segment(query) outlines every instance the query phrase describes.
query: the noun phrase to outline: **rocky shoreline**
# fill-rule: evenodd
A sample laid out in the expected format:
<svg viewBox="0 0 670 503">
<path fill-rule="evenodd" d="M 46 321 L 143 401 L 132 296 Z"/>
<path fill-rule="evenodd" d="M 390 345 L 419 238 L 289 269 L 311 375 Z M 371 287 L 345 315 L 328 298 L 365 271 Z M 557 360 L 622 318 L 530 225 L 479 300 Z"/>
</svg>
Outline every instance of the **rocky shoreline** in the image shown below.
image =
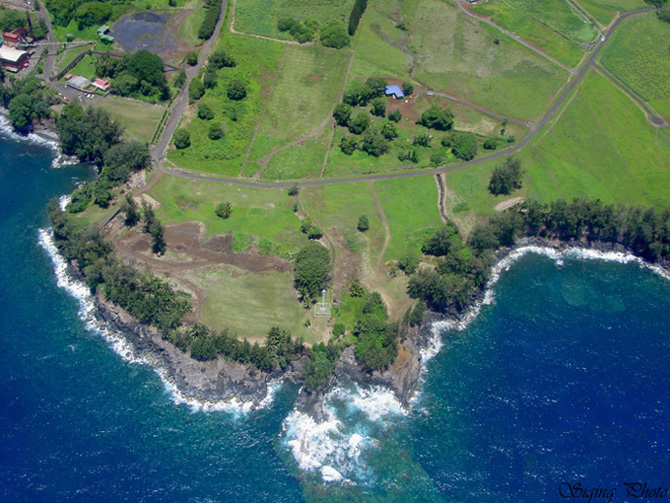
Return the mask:
<svg viewBox="0 0 670 503">
<path fill-rule="evenodd" d="M 106 301 L 100 294 L 95 299 L 96 310 L 95 317 L 102 323 L 124 336 L 131 345 L 135 356 L 165 371 L 165 378 L 174 384 L 182 396 L 200 402 L 226 402 L 247 403 L 252 409 L 261 406 L 267 398 L 270 391 L 268 384 L 276 380 L 302 384 L 301 373 L 309 358 L 305 356 L 290 363 L 288 369 L 271 373 L 261 372 L 251 366 L 221 358 L 207 362 L 197 361 L 164 340 L 155 328 L 142 325 L 120 308 Z M 369 373 L 362 370 L 356 361 L 353 346 L 345 348 L 340 355 L 334 373 L 327 385 L 320 392 L 310 393 L 302 387 L 295 404 L 298 411 L 308 414 L 318 421 L 324 421 L 323 398 L 345 378 L 363 388 L 380 386 L 391 390 L 404 409 L 409 409 L 411 400 L 420 386 L 425 362 L 422 354 L 435 340 L 434 323 L 450 321 L 453 326 L 463 327 L 476 316 L 482 304 L 487 304 L 487 294 L 492 285 L 490 281 L 486 288 L 475 291 L 467 310 L 443 315 L 426 311 L 422 323 L 417 327 L 404 326 L 397 359 L 387 370 Z M 589 243 L 585 241 L 568 242 L 533 237 L 519 239 L 514 246 L 496 251 L 494 273 L 515 251 L 527 248 L 549 249 L 559 254 L 580 250 L 606 254 L 615 252 L 633 257 L 622 245 L 611 243 Z M 657 264 L 669 276 L 669 264 Z M 76 268 L 70 267 L 74 274 Z"/>
</svg>

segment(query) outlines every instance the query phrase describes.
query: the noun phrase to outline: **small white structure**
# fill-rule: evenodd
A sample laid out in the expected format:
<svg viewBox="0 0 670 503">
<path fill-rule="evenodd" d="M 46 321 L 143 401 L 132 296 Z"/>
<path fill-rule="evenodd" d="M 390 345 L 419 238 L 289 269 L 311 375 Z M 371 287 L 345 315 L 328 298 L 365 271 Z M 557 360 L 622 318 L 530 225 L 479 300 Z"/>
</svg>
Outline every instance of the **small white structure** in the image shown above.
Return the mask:
<svg viewBox="0 0 670 503">
<path fill-rule="evenodd" d="M 322 301 L 315 304 L 314 315 L 320 317 L 331 317 L 332 304 L 326 302 L 326 290 L 322 290 Z"/>
<path fill-rule="evenodd" d="M 91 82 L 87 78 L 78 75 L 71 78 L 67 80 L 66 85 L 82 92 L 86 92 L 86 89 L 91 86 Z"/>
</svg>

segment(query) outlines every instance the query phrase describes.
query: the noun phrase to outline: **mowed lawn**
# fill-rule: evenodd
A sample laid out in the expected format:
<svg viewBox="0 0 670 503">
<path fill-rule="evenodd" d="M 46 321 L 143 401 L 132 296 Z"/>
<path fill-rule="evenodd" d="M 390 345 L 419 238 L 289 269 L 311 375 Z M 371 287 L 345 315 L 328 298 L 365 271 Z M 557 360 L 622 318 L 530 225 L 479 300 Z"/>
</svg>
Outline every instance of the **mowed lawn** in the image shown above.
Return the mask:
<svg viewBox="0 0 670 503">
<path fill-rule="evenodd" d="M 649 125 L 643 113 L 632 100 L 600 74 L 591 73 L 578 94 L 558 122 L 539 144 L 522 152 L 523 165 L 527 168 L 527 193 L 529 197 L 541 200 L 581 196 L 629 205 L 640 205 L 664 207 L 670 206 L 670 194 L 668 180 L 670 173 L 670 132 L 666 129 L 656 130 Z"/>
<path fill-rule="evenodd" d="M 277 28 L 278 20 L 282 18 L 293 18 L 298 20 L 315 19 L 321 23 L 325 22 L 331 19 L 339 19 L 346 25 L 355 0 L 236 0 L 235 7 L 235 21 L 234 28 L 240 32 L 260 35 L 284 39 L 291 39 L 289 32 L 280 32 Z"/>
<path fill-rule="evenodd" d="M 256 160 L 264 157 L 277 148 L 297 140 L 315 129 L 330 115 L 336 104 L 343 87 L 347 64 L 350 56 L 349 51 L 341 51 L 315 46 L 302 47 L 292 46 L 287 48 L 285 59 L 276 84 L 250 153 L 249 160 Z"/>
<path fill-rule="evenodd" d="M 289 272 L 285 273 L 272 272 L 256 274 L 249 273 L 230 267 L 214 270 L 195 276 L 194 280 L 203 289 L 207 296 L 201 311 L 203 323 L 217 331 L 227 328 L 233 331 L 241 338 L 246 337 L 252 341 L 263 339 L 271 327 L 276 326 L 289 331 L 296 337 L 303 336 L 307 342 L 313 342 L 302 322 L 309 314 L 298 302 L 296 291 L 293 286 L 293 274 Z"/>
<path fill-rule="evenodd" d="M 670 40 L 670 24 L 660 21 L 654 13 L 648 13 L 636 17 L 625 22 L 616 32 L 605 49 L 601 58 L 602 64 L 627 84 L 640 96 L 655 108 L 661 115 L 670 116 L 670 52 L 668 48 L 668 40 Z"/>
<path fill-rule="evenodd" d="M 440 0 L 410 0 L 401 3 L 394 0 L 372 0 L 369 4 L 361 32 L 356 38 L 354 46 L 356 53 L 351 78 L 361 79 L 367 76 L 382 75 L 408 77 L 411 69 L 413 79 L 430 88 L 461 96 L 497 112 L 523 119 L 531 119 L 539 115 L 567 77 L 567 72 L 490 27 L 467 17 L 456 7 Z M 406 31 L 398 29 L 396 12 L 401 12 Z M 366 18 L 378 19 L 374 25 L 368 25 Z"/>
<path fill-rule="evenodd" d="M 157 127 L 166 109 L 164 106 L 156 105 L 152 105 L 133 100 L 126 99 L 110 95 L 103 99 L 97 100 L 97 106 L 108 111 L 112 117 L 120 122 L 126 129 L 126 133 L 141 142 L 151 142 Z"/>
<path fill-rule="evenodd" d="M 300 231 L 300 221 L 292 210 L 293 202 L 284 189 L 257 189 L 203 181 L 189 180 L 169 176 L 165 176 L 150 190 L 150 195 L 162 203 L 158 213 L 160 219 L 177 222 L 199 221 L 204 223 L 208 234 L 225 234 L 231 231 L 238 240 L 251 235 L 259 247 L 267 252 L 283 256 L 288 258 L 309 241 Z M 231 202 L 233 210 L 230 219 L 221 219 L 215 215 L 215 206 L 223 202 Z"/>
<path fill-rule="evenodd" d="M 387 218 L 391 233 L 391 240 L 384 256 L 384 261 L 397 260 L 408 252 L 419 250 L 427 237 L 438 227 L 443 225 L 439 215 L 438 204 L 438 193 L 436 181 L 431 174 L 397 180 L 380 180 L 373 183 Z"/>
<path fill-rule="evenodd" d="M 473 8 L 476 12 L 492 18 L 493 22 L 526 40 L 534 43 L 544 52 L 571 67 L 576 66 L 584 55 L 584 49 L 579 44 L 593 41 L 597 36 L 597 31 L 588 23 L 564 0 L 489 0 L 488 2 L 476 4 Z"/>
<path fill-rule="evenodd" d="M 233 177 L 238 176 L 245 156 L 265 104 L 269 99 L 273 83 L 285 48 L 285 44 L 257 38 L 226 33 L 218 46 L 233 56 L 238 64 L 235 68 L 223 68 L 216 73 L 218 81 L 215 88 L 207 90 L 203 98 L 190 106 L 182 120 L 181 127 L 185 127 L 190 133 L 191 146 L 183 150 L 172 150 L 167 156 L 182 168 L 218 173 Z M 240 101 L 233 101 L 227 98 L 226 91 L 229 82 L 235 79 L 242 80 L 247 86 L 247 97 Z M 215 113 L 214 120 L 208 121 L 199 119 L 196 115 L 198 103 L 207 104 Z M 225 137 L 218 140 L 211 140 L 207 134 L 212 123 L 220 123 L 225 131 Z"/>
</svg>

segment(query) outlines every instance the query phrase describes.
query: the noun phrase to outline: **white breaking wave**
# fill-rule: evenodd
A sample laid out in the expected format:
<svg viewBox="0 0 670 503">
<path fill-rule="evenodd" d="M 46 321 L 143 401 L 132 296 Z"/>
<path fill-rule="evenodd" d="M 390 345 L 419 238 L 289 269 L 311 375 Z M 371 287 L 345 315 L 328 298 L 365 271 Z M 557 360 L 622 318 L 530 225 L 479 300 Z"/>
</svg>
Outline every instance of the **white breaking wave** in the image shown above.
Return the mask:
<svg viewBox="0 0 670 503">
<path fill-rule="evenodd" d="M 37 134 L 31 133 L 25 136 L 16 133 L 9 120 L 4 114 L 0 113 L 0 134 L 8 137 L 15 141 L 25 142 L 37 145 L 45 146 L 51 149 L 54 153 L 54 158 L 51 164 L 51 168 L 59 168 L 65 166 L 79 163 L 78 159 L 72 156 L 68 156 L 62 153 L 57 141 L 54 139 L 47 139 Z"/>
<path fill-rule="evenodd" d="M 372 424 L 366 423 L 374 423 L 375 429 L 387 427 L 386 418 L 408 414 L 391 390 L 380 386 L 363 389 L 356 385 L 351 388 L 337 386 L 326 394 L 323 405 L 325 420 L 317 423 L 310 415 L 294 410 L 289 415 L 284 421 L 284 426 L 286 441 L 300 469 L 304 471 L 319 472 L 324 482 L 337 482 L 350 484 L 371 479 L 371 474 L 361 456 L 366 450 L 376 445 L 377 440 L 369 436 Z M 355 413 L 363 412 L 363 418 Z"/>
<path fill-rule="evenodd" d="M 226 401 L 202 400 L 184 395 L 169 376 L 167 371 L 153 355 L 145 353 L 139 355 L 124 335 L 99 322 L 94 315 L 95 311 L 95 303 L 89 288 L 82 282 L 71 277 L 67 271 L 67 264 L 54 244 L 52 231 L 48 229 L 39 229 L 39 243 L 51 257 L 53 263 L 58 286 L 72 295 L 79 302 L 79 315 L 88 330 L 97 332 L 108 342 L 115 352 L 128 362 L 150 365 L 159 376 L 174 403 L 187 405 L 193 412 L 202 411 L 224 411 L 232 413 L 245 413 L 256 409 L 268 407 L 273 401 L 275 393 L 282 383 L 278 380 L 272 381 L 268 384 L 268 392 L 265 398 L 257 405 L 234 398 Z M 64 196 L 59 199 L 61 207 L 66 206 L 69 201 L 69 196 Z"/>
</svg>

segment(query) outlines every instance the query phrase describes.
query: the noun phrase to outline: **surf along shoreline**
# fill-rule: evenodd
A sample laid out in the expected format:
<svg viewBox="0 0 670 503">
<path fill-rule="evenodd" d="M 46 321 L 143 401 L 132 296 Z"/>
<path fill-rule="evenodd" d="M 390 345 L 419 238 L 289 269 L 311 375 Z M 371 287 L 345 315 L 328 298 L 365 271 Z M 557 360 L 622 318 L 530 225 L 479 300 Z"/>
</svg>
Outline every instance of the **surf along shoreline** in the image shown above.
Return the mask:
<svg viewBox="0 0 670 503">
<path fill-rule="evenodd" d="M 268 373 L 221 356 L 206 362 L 195 360 L 164 339 L 156 328 L 140 323 L 120 307 L 106 300 L 100 293 L 93 295 L 86 285 L 84 275 L 75 264 L 67 261 L 56 248 L 50 231 L 41 229 L 39 241 L 53 260 L 59 286 L 66 289 L 80 302 L 82 317 L 88 328 L 100 332 L 119 355 L 127 361 L 148 364 L 155 370 L 177 403 L 184 403 L 197 410 L 223 410 L 246 411 L 269 405 L 277 387 L 284 381 L 302 385 L 302 372 L 309 360 L 305 355 L 289 363 L 286 369 Z M 353 346 L 346 347 L 339 356 L 333 375 L 321 390 L 311 393 L 301 386 L 295 405 L 296 410 L 309 415 L 319 423 L 325 421 L 324 399 L 343 380 L 348 380 L 365 389 L 380 388 L 390 389 L 403 409 L 409 411 L 422 382 L 428 360 L 439 352 L 443 332 L 464 329 L 477 317 L 483 306 L 493 303 L 495 286 L 502 271 L 506 270 L 520 257 L 531 252 L 545 255 L 555 260 L 562 260 L 569 257 L 639 263 L 670 279 L 670 263 L 650 263 L 638 257 L 618 243 L 578 240 L 565 241 L 535 237 L 522 237 L 512 247 L 501 247 L 496 252 L 489 278 L 483 287 L 473 292 L 466 307 L 462 311 L 443 314 L 427 311 L 418 326 L 401 325 L 399 350 L 396 360 L 384 371 L 364 372 L 357 363 Z M 57 142 L 58 136 L 54 129 L 22 135 L 15 132 L 8 123 L 5 110 L 0 110 L 0 130 L 15 141 L 28 141 L 47 146 L 53 150 L 55 157 L 52 168 L 71 163 L 64 160 Z"/>
</svg>

